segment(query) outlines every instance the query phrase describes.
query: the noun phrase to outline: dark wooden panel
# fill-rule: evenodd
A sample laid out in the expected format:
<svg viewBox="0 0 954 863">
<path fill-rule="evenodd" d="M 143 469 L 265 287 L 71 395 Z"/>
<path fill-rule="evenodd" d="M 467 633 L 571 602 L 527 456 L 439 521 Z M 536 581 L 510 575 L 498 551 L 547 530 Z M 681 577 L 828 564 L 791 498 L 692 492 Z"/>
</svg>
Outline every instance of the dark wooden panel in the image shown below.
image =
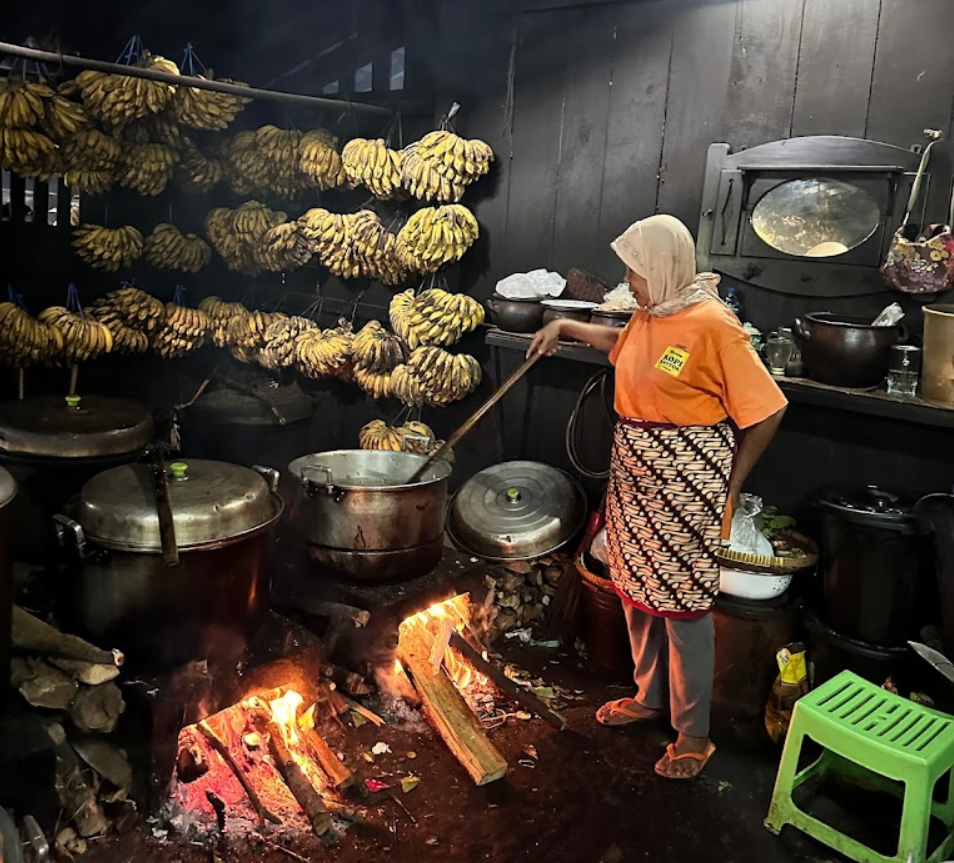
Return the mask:
<svg viewBox="0 0 954 863">
<path fill-rule="evenodd" d="M 724 139 L 724 119 L 737 11 L 736 3 L 700 2 L 672 3 L 676 12 L 669 88 L 657 209 L 677 217 L 694 230 L 697 224 L 708 144 Z"/>
<path fill-rule="evenodd" d="M 612 285 L 619 278 L 621 266 L 608 244 L 635 220 L 655 212 L 672 43 L 671 0 L 653 0 L 645 3 L 623 5 L 617 8 L 616 33 L 599 222 L 598 242 L 594 266 L 594 271 Z"/>
<path fill-rule="evenodd" d="M 863 137 L 866 124 L 867 104 L 878 31 L 878 0 L 805 0 L 792 127 L 792 135 L 835 134 Z"/>
<path fill-rule="evenodd" d="M 954 88 L 954 9 L 948 4 L 939 4 L 933 0 L 881 0 L 881 17 L 870 96 L 867 137 L 906 146 L 923 141 L 922 131 L 927 127 L 945 132 L 951 123 L 952 95 Z"/>
<path fill-rule="evenodd" d="M 791 127 L 795 83 L 804 0 L 740 0 L 726 108 L 726 140 L 736 149 L 747 147 L 786 137 Z"/>
<path fill-rule="evenodd" d="M 564 275 L 570 267 L 592 268 L 597 245 L 603 241 L 599 234 L 599 220 L 612 74 L 615 8 L 603 7 L 568 11 L 569 37 L 560 162 L 557 190 L 552 267 Z"/>
<path fill-rule="evenodd" d="M 556 196 L 559 173 L 568 27 L 568 16 L 561 11 L 522 16 L 516 60 L 514 119 L 505 272 L 518 272 L 551 266 Z"/>
</svg>

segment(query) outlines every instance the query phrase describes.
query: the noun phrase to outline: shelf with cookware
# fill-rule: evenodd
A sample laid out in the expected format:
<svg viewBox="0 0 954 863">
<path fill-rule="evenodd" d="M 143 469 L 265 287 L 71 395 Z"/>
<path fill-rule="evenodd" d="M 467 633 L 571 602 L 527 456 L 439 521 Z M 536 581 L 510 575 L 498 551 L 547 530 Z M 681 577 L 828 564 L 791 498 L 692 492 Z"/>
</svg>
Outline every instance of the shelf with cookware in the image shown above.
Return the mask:
<svg viewBox="0 0 954 863">
<path fill-rule="evenodd" d="M 893 396 L 880 389 L 855 390 L 830 386 L 804 378 L 779 377 L 778 382 L 790 401 L 935 427 L 954 428 L 954 411 L 933 405 L 917 397 Z M 567 360 L 605 366 L 610 366 L 606 355 L 580 343 L 561 342 L 555 356 Z M 528 334 L 510 333 L 494 328 L 487 331 L 486 340 L 487 346 L 526 353 L 532 337 Z"/>
</svg>

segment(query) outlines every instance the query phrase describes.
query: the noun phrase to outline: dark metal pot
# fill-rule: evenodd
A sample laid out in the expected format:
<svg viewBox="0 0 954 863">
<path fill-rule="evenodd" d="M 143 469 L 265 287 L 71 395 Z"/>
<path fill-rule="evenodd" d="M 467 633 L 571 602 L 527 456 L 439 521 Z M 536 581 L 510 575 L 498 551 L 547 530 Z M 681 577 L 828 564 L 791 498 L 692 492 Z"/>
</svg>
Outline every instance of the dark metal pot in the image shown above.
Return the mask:
<svg viewBox="0 0 954 863">
<path fill-rule="evenodd" d="M 616 328 L 625 328 L 631 319 L 634 313 L 633 311 L 615 311 L 599 309 L 594 309 L 590 316 L 590 323 Z"/>
<path fill-rule="evenodd" d="M 544 314 L 544 308 L 539 300 L 523 299 L 508 299 L 495 294 L 485 302 L 490 313 L 491 319 L 498 328 L 507 332 L 522 333 L 533 333 L 541 328 Z"/>
<path fill-rule="evenodd" d="M 294 523 L 301 538 L 307 543 L 311 557 L 331 576 L 351 582 L 380 583 L 404 581 L 433 571 L 442 558 L 447 499 L 447 482 L 452 469 L 443 461 L 430 465 L 419 481 L 409 485 L 408 480 L 425 460 L 425 456 L 409 453 L 355 450 L 339 450 L 303 456 L 291 462 L 289 472 L 295 482 Z"/>
<path fill-rule="evenodd" d="M 9 680 L 11 649 L 11 618 L 14 595 L 9 540 L 9 506 L 17 495 L 17 483 L 8 471 L 0 468 L 0 682 L 0 703 L 9 689 L 5 683 Z"/>
<path fill-rule="evenodd" d="M 543 314 L 543 323 L 547 324 L 560 319 L 564 319 L 576 321 L 583 323 L 589 323 L 592 312 L 597 307 L 596 303 L 581 301 L 574 301 L 550 300 L 543 303 L 545 310 Z"/>
<path fill-rule="evenodd" d="M 901 326 L 872 326 L 870 319 L 826 313 L 813 313 L 795 321 L 794 329 L 801 343 L 802 359 L 809 378 L 828 385 L 849 388 L 868 388 L 878 386 L 886 377 L 889 367 L 891 347 L 904 340 L 907 331 Z"/>
<path fill-rule="evenodd" d="M 282 514 L 283 504 L 277 492 L 278 473 L 265 467 L 253 470 L 222 462 L 194 460 L 168 478 L 169 496 L 180 563 L 167 567 L 163 561 L 153 478 L 147 464 L 129 465 L 106 471 L 93 478 L 55 520 L 60 541 L 76 555 L 63 591 L 63 617 L 100 643 L 123 648 L 132 664 L 142 667 L 167 667 L 212 656 L 244 644 L 261 622 L 268 607 L 269 578 L 266 563 L 270 531 Z"/>
</svg>

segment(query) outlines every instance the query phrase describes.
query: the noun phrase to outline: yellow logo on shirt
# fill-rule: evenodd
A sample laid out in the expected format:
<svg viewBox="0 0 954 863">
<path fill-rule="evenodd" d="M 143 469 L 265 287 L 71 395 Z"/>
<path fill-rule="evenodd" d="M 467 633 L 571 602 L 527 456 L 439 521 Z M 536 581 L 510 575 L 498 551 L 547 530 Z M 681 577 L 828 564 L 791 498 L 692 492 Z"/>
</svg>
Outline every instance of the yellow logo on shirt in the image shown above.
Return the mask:
<svg viewBox="0 0 954 863">
<path fill-rule="evenodd" d="M 655 366 L 655 368 L 673 377 L 679 377 L 690 355 L 687 351 L 676 347 L 670 346 L 666 350 Z"/>
</svg>

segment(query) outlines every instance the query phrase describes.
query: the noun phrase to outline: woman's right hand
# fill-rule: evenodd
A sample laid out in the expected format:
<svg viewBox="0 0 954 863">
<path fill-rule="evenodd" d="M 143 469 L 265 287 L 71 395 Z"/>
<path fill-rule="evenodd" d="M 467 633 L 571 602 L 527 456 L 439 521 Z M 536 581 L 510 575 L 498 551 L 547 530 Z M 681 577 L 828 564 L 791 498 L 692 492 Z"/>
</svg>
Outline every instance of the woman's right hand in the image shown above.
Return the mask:
<svg viewBox="0 0 954 863">
<path fill-rule="evenodd" d="M 561 318 L 551 322 L 535 333 L 532 340 L 526 356 L 529 358 L 534 355 L 551 356 L 555 354 L 557 350 L 561 332 Z"/>
</svg>

